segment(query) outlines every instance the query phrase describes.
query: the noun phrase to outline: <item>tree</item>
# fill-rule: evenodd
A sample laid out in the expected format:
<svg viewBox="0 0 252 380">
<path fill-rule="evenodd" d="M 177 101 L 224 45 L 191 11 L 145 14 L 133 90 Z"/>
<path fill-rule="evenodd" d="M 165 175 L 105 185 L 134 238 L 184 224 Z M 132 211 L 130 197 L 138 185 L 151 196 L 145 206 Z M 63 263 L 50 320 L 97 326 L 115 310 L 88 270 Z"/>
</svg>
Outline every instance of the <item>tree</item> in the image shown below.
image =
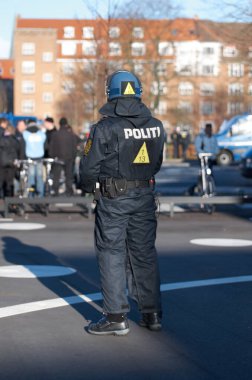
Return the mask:
<svg viewBox="0 0 252 380">
<path fill-rule="evenodd" d="M 105 80 L 109 74 L 118 69 L 126 69 L 134 71 L 147 84 L 144 88 L 144 100 L 154 113 L 160 113 L 160 105 L 162 105 L 162 97 L 167 95 L 167 77 L 171 78 L 174 71 L 167 68 L 173 64 L 172 58 L 164 60 L 159 45 L 162 40 L 167 40 L 171 24 L 178 8 L 173 6 L 169 0 L 160 0 L 159 7 L 160 11 L 157 12 L 156 7 L 151 0 L 144 0 L 137 4 L 136 1 L 128 0 L 118 2 L 110 0 L 107 5 L 106 17 L 102 17 L 99 7 L 95 8 L 92 1 L 87 3 L 92 14 L 96 16 L 96 29 L 94 37 L 96 52 L 92 60 L 81 64 L 76 64 L 75 72 L 69 74 L 67 79 L 72 82 L 72 89 L 59 101 L 57 106 L 60 114 L 64 109 L 64 114 L 69 117 L 73 125 L 81 126 L 81 119 L 92 124 L 98 117 L 98 109 L 105 101 L 104 86 Z M 113 34 L 117 25 L 120 26 L 121 34 L 118 39 Z M 145 26 L 144 37 L 141 41 L 141 26 Z M 142 40 L 146 45 L 146 51 L 142 56 Z M 151 29 L 148 20 L 153 17 L 160 20 L 152 20 Z M 168 110 L 162 109 L 162 113 L 166 114 Z M 131 32 L 135 27 L 135 37 Z M 131 54 L 133 48 L 135 56 Z"/>
</svg>

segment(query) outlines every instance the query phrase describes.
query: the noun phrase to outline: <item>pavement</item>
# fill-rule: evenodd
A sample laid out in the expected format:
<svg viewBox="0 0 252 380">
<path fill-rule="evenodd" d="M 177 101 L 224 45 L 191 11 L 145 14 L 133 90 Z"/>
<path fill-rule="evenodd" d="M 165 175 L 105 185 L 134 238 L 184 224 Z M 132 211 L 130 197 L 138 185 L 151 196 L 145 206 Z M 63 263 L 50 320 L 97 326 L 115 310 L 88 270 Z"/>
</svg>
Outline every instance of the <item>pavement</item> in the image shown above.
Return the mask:
<svg viewBox="0 0 252 380">
<path fill-rule="evenodd" d="M 77 213 L 50 213 L 48 217 L 32 213 L 26 219 L 13 216 L 8 220 L 0 219 L 0 321 L 1 341 L 0 350 L 0 380 L 84 379 L 193 380 L 219 379 L 224 380 L 252 380 L 252 234 L 252 207 L 235 206 L 229 207 L 218 207 L 214 215 L 208 215 L 196 210 L 176 214 L 174 219 L 161 214 L 158 219 L 157 245 L 161 275 L 163 308 L 163 331 L 153 332 L 138 326 L 139 314 L 134 303 L 129 314 L 130 332 L 126 337 L 104 337 L 89 335 L 86 329 L 89 323 L 99 318 L 102 304 L 100 292 L 99 275 L 93 245 L 94 218 L 88 219 Z"/>
</svg>

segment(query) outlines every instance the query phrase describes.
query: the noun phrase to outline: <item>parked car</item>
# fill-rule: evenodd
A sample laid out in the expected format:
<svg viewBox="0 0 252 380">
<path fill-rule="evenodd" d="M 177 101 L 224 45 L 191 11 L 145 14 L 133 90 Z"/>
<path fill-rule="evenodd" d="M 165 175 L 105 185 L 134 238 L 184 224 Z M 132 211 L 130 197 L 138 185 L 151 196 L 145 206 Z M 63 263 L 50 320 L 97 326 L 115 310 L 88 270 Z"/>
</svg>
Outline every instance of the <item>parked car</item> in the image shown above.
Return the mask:
<svg viewBox="0 0 252 380">
<path fill-rule="evenodd" d="M 250 148 L 243 154 L 240 166 L 241 168 L 241 173 L 244 177 L 251 178 L 252 178 L 252 148 Z"/>
<path fill-rule="evenodd" d="M 216 135 L 217 140 L 220 151 L 217 158 L 217 163 L 220 165 L 228 165 L 234 162 L 240 162 L 243 154 L 252 146 L 252 114 L 244 114 L 242 115 L 237 115 L 227 121 L 225 120 L 222 124 L 219 131 Z"/>
</svg>

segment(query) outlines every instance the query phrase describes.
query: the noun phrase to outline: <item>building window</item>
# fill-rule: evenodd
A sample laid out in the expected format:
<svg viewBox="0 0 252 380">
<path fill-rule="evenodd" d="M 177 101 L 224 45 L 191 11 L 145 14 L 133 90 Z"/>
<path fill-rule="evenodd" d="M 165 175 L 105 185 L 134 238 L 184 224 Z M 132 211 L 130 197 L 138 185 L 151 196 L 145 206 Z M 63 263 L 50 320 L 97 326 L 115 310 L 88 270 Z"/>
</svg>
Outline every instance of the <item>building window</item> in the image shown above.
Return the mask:
<svg viewBox="0 0 252 380">
<path fill-rule="evenodd" d="M 158 49 L 158 51 L 159 55 L 164 56 L 168 56 L 173 54 L 173 47 L 172 43 L 168 42 L 159 42 Z"/>
<path fill-rule="evenodd" d="M 214 75 L 214 65 L 203 65 L 202 68 L 202 75 L 206 76 L 210 76 Z"/>
<path fill-rule="evenodd" d="M 121 44 L 118 42 L 110 42 L 109 45 L 109 55 L 112 56 L 117 56 L 121 55 Z"/>
<path fill-rule="evenodd" d="M 112 61 L 108 61 L 108 67 L 109 73 L 112 73 L 113 72 L 121 69 L 122 65 L 120 61 L 115 61 L 116 60 Z"/>
<path fill-rule="evenodd" d="M 252 84 L 249 84 L 248 89 L 248 95 L 250 95 L 251 97 L 252 93 Z"/>
<path fill-rule="evenodd" d="M 180 75 L 184 75 L 189 76 L 187 75 L 192 75 L 193 70 L 192 65 L 186 65 L 182 67 L 181 66 L 179 73 Z"/>
<path fill-rule="evenodd" d="M 75 28 L 71 26 L 67 26 L 65 27 L 64 28 L 64 38 L 74 38 L 75 36 Z"/>
<path fill-rule="evenodd" d="M 163 62 L 160 62 L 156 68 L 156 72 L 158 76 L 166 76 L 167 74 L 167 64 Z"/>
<path fill-rule="evenodd" d="M 0 67 L 0 75 L 3 75 L 4 71 L 2 67 Z"/>
<path fill-rule="evenodd" d="M 192 83 L 188 82 L 183 82 L 179 83 L 179 85 L 178 90 L 180 95 L 185 96 L 189 96 L 193 94 L 193 87 Z"/>
<path fill-rule="evenodd" d="M 52 92 L 43 92 L 42 97 L 43 102 L 46 103 L 52 103 L 53 101 L 53 96 Z"/>
<path fill-rule="evenodd" d="M 179 109 L 184 112 L 188 113 L 192 113 L 192 104 L 189 102 L 180 101 L 178 105 L 178 109 Z"/>
<path fill-rule="evenodd" d="M 252 47 L 251 45 L 248 49 L 248 57 L 251 58 L 252 58 Z"/>
<path fill-rule="evenodd" d="M 89 75 L 94 74 L 95 70 L 95 63 L 91 61 L 88 62 L 88 61 L 84 63 L 83 64 L 83 72 Z"/>
<path fill-rule="evenodd" d="M 42 78 L 43 83 L 52 83 L 53 81 L 53 74 L 51 73 L 43 73 Z"/>
<path fill-rule="evenodd" d="M 42 61 L 45 62 L 52 62 L 53 60 L 53 53 L 51 52 L 43 52 L 42 57 Z"/>
<path fill-rule="evenodd" d="M 239 83 L 232 83 L 228 85 L 228 94 L 231 95 L 241 95 L 243 92 L 243 85 Z"/>
<path fill-rule="evenodd" d="M 244 107 L 243 103 L 239 102 L 229 102 L 227 106 L 227 113 L 230 114 L 238 114 L 242 112 L 243 112 Z"/>
<path fill-rule="evenodd" d="M 252 114 L 252 104 L 250 104 L 252 103 L 248 104 L 247 108 L 247 112 L 251 114 Z"/>
<path fill-rule="evenodd" d="M 248 76 L 251 77 L 252 77 L 252 65 L 249 65 L 248 70 Z"/>
<path fill-rule="evenodd" d="M 34 100 L 23 100 L 22 103 L 21 107 L 22 111 L 22 113 L 27 114 L 32 114 L 35 110 L 35 104 Z"/>
<path fill-rule="evenodd" d="M 120 35 L 120 28 L 118 27 L 110 27 L 109 30 L 109 37 L 112 38 L 118 38 Z"/>
<path fill-rule="evenodd" d="M 167 108 L 168 106 L 166 101 L 160 100 L 157 107 L 154 110 L 155 114 L 164 115 L 167 113 Z M 154 108 L 154 103 L 153 101 L 151 105 L 152 109 Z"/>
<path fill-rule="evenodd" d="M 36 54 L 35 53 L 35 43 L 23 43 L 22 46 L 22 55 L 28 55 L 28 56 Z"/>
<path fill-rule="evenodd" d="M 132 32 L 132 36 L 135 38 L 139 38 L 140 39 L 144 38 L 144 31 L 142 27 L 134 27 Z"/>
<path fill-rule="evenodd" d="M 215 51 L 213 47 L 208 46 L 204 46 L 202 51 L 203 55 L 208 55 L 206 56 L 213 55 L 214 55 Z"/>
<path fill-rule="evenodd" d="M 94 107 L 92 102 L 86 102 L 84 107 L 86 115 L 87 114 L 92 114 L 94 111 Z"/>
<path fill-rule="evenodd" d="M 155 81 L 153 82 L 152 82 L 151 86 L 151 90 L 152 94 L 156 96 L 157 95 L 163 95 L 167 94 L 167 87 L 166 83 L 161 81 L 162 82 Z"/>
<path fill-rule="evenodd" d="M 144 74 L 144 65 L 140 63 L 135 63 L 134 66 L 134 71 L 137 75 L 141 75 L 140 76 Z"/>
<path fill-rule="evenodd" d="M 75 86 L 76 85 L 72 82 L 74 81 L 68 80 L 66 81 L 65 81 L 62 83 L 63 91 L 65 94 L 69 94 L 74 90 Z"/>
<path fill-rule="evenodd" d="M 62 65 L 62 70 L 65 75 L 72 75 L 74 72 L 75 67 L 73 62 L 64 62 Z"/>
<path fill-rule="evenodd" d="M 223 56 L 226 57 L 236 57 L 238 53 L 238 51 L 235 46 L 227 46 L 223 48 Z"/>
<path fill-rule="evenodd" d="M 97 46 L 95 41 L 85 41 L 82 46 L 83 52 L 83 54 L 92 56 L 96 55 L 96 50 Z"/>
<path fill-rule="evenodd" d="M 200 95 L 205 96 L 210 96 L 214 95 L 215 91 L 215 87 L 214 84 L 210 83 L 201 83 L 200 86 Z"/>
<path fill-rule="evenodd" d="M 200 105 L 200 110 L 202 115 L 210 115 L 214 113 L 214 104 L 211 102 L 202 102 Z"/>
<path fill-rule="evenodd" d="M 92 27 L 83 27 L 83 38 L 91 39 L 94 38 L 94 28 Z"/>
<path fill-rule="evenodd" d="M 35 82 L 30 80 L 23 80 L 22 83 L 22 93 L 25 94 L 30 94 L 35 92 Z"/>
<path fill-rule="evenodd" d="M 22 64 L 22 73 L 25 74 L 34 74 L 35 72 L 35 62 L 33 61 L 23 61 Z"/>
<path fill-rule="evenodd" d="M 85 92 L 89 94 L 93 94 L 94 92 L 94 83 L 92 82 L 86 82 L 83 84 L 83 88 Z"/>
<path fill-rule="evenodd" d="M 244 64 L 240 63 L 230 63 L 232 64 L 228 64 L 228 75 L 231 77 L 240 77 L 244 75 Z"/>
<path fill-rule="evenodd" d="M 64 41 L 61 46 L 61 49 L 62 55 L 67 56 L 74 56 L 76 54 L 77 46 L 75 42 L 71 41 Z"/>
<path fill-rule="evenodd" d="M 131 46 L 131 51 L 133 56 L 141 56 L 145 55 L 146 48 L 145 43 L 139 42 L 133 42 Z"/>
</svg>

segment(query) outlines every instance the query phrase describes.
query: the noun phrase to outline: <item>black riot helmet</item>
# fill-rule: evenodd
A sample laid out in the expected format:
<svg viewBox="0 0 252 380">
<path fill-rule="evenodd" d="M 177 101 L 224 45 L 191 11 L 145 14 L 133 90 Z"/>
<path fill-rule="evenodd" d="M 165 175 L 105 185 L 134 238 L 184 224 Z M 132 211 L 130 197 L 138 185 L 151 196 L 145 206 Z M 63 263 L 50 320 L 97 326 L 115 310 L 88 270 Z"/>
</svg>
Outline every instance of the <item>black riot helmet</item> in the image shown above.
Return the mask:
<svg viewBox="0 0 252 380">
<path fill-rule="evenodd" d="M 140 81 L 138 77 L 134 74 L 126 70 L 119 70 L 110 75 L 107 79 L 105 91 L 108 99 L 109 100 L 120 97 L 125 97 L 125 98 L 129 97 L 138 98 L 140 99 L 142 94 L 142 86 Z"/>
</svg>

